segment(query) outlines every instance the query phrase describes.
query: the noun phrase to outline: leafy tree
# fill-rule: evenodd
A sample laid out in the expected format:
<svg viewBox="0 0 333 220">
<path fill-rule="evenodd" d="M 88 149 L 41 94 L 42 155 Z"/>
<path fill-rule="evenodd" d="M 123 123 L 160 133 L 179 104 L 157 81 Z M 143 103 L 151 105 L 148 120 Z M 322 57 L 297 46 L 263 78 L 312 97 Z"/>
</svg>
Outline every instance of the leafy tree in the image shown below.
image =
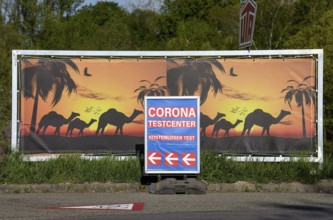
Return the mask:
<svg viewBox="0 0 333 220">
<path fill-rule="evenodd" d="M 11 64 L 11 49 L 37 49 L 86 50 L 201 50 L 211 49 L 215 50 L 238 49 L 239 14 L 240 6 L 239 0 L 158 0 L 163 3 L 160 11 L 152 11 L 148 6 L 156 1 L 149 0 L 147 5 L 134 5 L 131 10 L 126 10 L 111 2 L 99 2 L 93 5 L 84 5 L 83 0 L 14 0 L 10 1 L 0 0 L 1 9 L 0 14 L 0 75 L 1 91 L 0 96 L 4 100 L 0 106 L 1 122 L 10 120 Z M 325 52 L 324 61 L 324 117 L 326 142 L 333 139 L 333 100 L 332 96 L 333 84 L 333 28 L 333 0 L 256 0 L 258 6 L 257 17 L 254 39 L 255 43 L 254 49 L 323 48 Z M 179 80 L 174 89 L 180 89 L 177 94 L 181 94 L 184 85 Z M 194 64 L 188 63 L 188 68 L 193 68 Z M 331 146 L 333 155 L 333 140 Z M 183 77 L 180 73 L 178 80 Z M 185 63 L 182 68 L 185 72 Z"/>
<path fill-rule="evenodd" d="M 197 44 L 196 48 L 188 48 L 191 49 L 195 49 L 199 50 L 206 49 L 219 49 L 224 47 L 219 43 L 223 41 L 223 33 L 225 29 L 221 30 L 221 20 L 216 17 L 220 16 L 226 23 L 232 23 L 234 16 L 226 16 L 225 17 L 223 9 L 228 7 L 232 8 L 235 4 L 239 6 L 239 1 L 235 0 L 195 0 L 197 1 L 185 0 L 178 1 L 170 0 L 165 0 L 161 10 L 161 14 L 159 18 L 159 23 L 161 28 L 159 38 L 168 41 L 167 49 L 172 49 L 177 46 L 178 40 L 184 42 L 182 35 L 187 31 L 195 36 L 202 35 L 202 33 L 208 35 L 204 38 L 199 38 L 197 42 L 202 39 L 205 41 Z M 239 12 L 239 7 L 234 14 L 238 17 Z M 230 43 L 231 36 L 227 39 Z M 218 14 L 216 13 L 223 12 L 223 13 Z M 202 27 L 205 30 L 201 30 Z M 237 36 L 238 34 L 238 28 L 237 30 Z"/>
<path fill-rule="evenodd" d="M 22 85 L 23 95 L 26 99 L 30 98 L 34 99 L 34 103 L 33 108 L 30 129 L 31 133 L 35 133 L 37 113 L 38 108 L 39 98 L 40 96 L 45 102 L 48 97 L 50 93 L 53 93 L 52 106 L 55 106 L 60 100 L 62 96 L 64 89 L 66 89 L 68 93 L 68 96 L 70 96 L 72 92 L 76 92 L 76 85 L 69 73 L 67 69 L 67 65 L 71 68 L 77 73 L 79 73 L 79 70 L 75 63 L 70 60 L 39 60 L 36 64 L 32 65 L 31 63 L 26 67 L 22 69 Z M 26 59 L 25 63 L 30 63 Z"/>
<path fill-rule="evenodd" d="M 208 12 L 207 21 L 209 25 L 216 33 L 212 37 L 210 41 L 214 49 L 227 50 L 238 49 L 239 45 L 238 39 L 239 29 L 239 14 L 240 6 L 238 0 L 237 4 L 229 4 L 224 6 L 218 5 L 213 6 Z"/>
<path fill-rule="evenodd" d="M 127 17 L 126 12 L 115 3 L 109 2 L 99 2 L 93 6 L 86 6 L 70 19 L 64 23 L 64 39 L 65 39 L 63 47 L 69 49 L 96 50 L 129 50 L 131 47 L 130 33 L 128 27 L 125 22 Z"/>
<path fill-rule="evenodd" d="M 220 6 L 225 7 L 225 6 L 237 3 L 239 4 L 239 1 L 235 0 L 198 0 L 194 1 L 190 0 L 164 0 L 164 4 L 162 6 L 162 13 L 167 14 L 170 16 L 174 17 L 178 22 L 193 18 L 195 18 L 201 20 L 206 20 L 209 10 L 215 6 Z"/>
<path fill-rule="evenodd" d="M 12 49 L 16 48 L 20 48 L 23 37 L 17 31 L 13 26 L 2 23 L 0 23 L 0 101 L 1 99 L 0 106 L 0 127 L 1 129 L 9 124 L 11 117 L 11 94 L 12 82 L 11 77 L 12 79 L 11 65 Z"/>
<path fill-rule="evenodd" d="M 304 28 L 310 27 L 309 26 L 309 24 L 312 24 L 321 18 L 323 14 L 333 8 L 333 2 L 329 0 L 297 0 L 299 1 L 295 1 L 295 12 L 293 17 L 292 20 L 293 25 L 292 32 L 293 36 L 295 34 Z"/>
<path fill-rule="evenodd" d="M 84 1 L 82 0 L 71 0 L 67 1 L 57 0 L 43 0 L 41 3 L 40 12 L 41 16 L 40 27 L 38 34 L 39 41 L 38 46 L 43 49 L 51 49 L 55 50 L 60 49 L 69 49 L 65 46 L 68 41 L 65 37 L 66 33 L 65 24 L 71 17 L 76 15 L 80 7 Z"/>
<path fill-rule="evenodd" d="M 278 49 L 282 48 L 282 44 L 284 40 L 288 38 L 292 29 L 292 19 L 295 12 L 294 0 L 273 0 L 269 1 L 261 0 L 257 0 L 257 13 L 255 26 L 254 39 L 254 43 L 255 49 Z"/>
<path fill-rule="evenodd" d="M 280 92 L 286 92 L 285 96 L 284 101 L 288 103 L 290 108 L 291 108 L 291 103 L 294 99 L 297 105 L 297 107 L 301 107 L 302 113 L 302 120 L 303 136 L 305 139 L 306 135 L 306 130 L 304 105 L 310 106 L 312 102 L 313 103 L 315 104 L 316 98 L 316 94 L 315 87 L 310 85 L 306 84 L 306 81 L 313 76 L 308 76 L 303 79 L 303 82 L 299 82 L 295 80 L 289 80 L 288 83 L 297 83 L 297 86 L 290 85 L 285 88 Z"/>
<path fill-rule="evenodd" d="M 26 43 L 27 47 L 31 48 L 35 45 L 37 41 L 37 37 L 39 21 L 38 19 L 39 15 L 39 11 L 40 5 L 38 4 L 38 0 L 31 0 L 27 1 L 23 0 L 14 0 L 9 3 L 9 9 L 10 7 L 8 14 L 9 19 L 9 23 L 16 27 L 18 31 L 26 37 Z"/>
<path fill-rule="evenodd" d="M 84 2 L 84 0 L 65 0 L 67 1 L 61 0 L 43 0 L 41 4 L 50 10 L 47 10 L 54 15 L 56 16 L 57 20 L 61 20 L 64 18 L 68 18 L 71 16 L 75 15 L 75 14 L 79 8 L 80 7 L 81 7 Z"/>
<path fill-rule="evenodd" d="M 57 20 L 54 16 L 46 16 L 41 26 L 41 30 L 39 32 L 38 39 L 38 47 L 45 50 L 60 50 L 71 49 L 67 47 L 66 47 L 68 41 L 65 36 L 66 36 L 65 22 L 61 22 Z"/>
<path fill-rule="evenodd" d="M 320 19 L 311 22 L 313 23 L 301 29 L 298 33 L 294 35 L 289 37 L 288 41 L 285 42 L 284 45 L 289 48 L 320 48 L 324 49 L 324 92 L 323 96 L 324 100 L 324 123 L 325 149 L 326 153 L 333 156 L 333 99 L 332 95 L 333 89 L 333 30 L 333 9 L 330 9 L 323 14 Z"/>
<path fill-rule="evenodd" d="M 146 10 L 136 9 L 128 16 L 127 21 L 128 27 L 131 34 L 131 38 L 133 43 L 134 49 L 143 50 L 160 50 L 164 49 L 164 43 L 158 37 L 160 33 L 160 28 L 158 22 L 158 17 L 159 17 L 158 13 L 150 10 Z"/>
<path fill-rule="evenodd" d="M 195 19 L 186 21 L 180 22 L 177 30 L 176 36 L 168 41 L 166 47 L 167 50 L 208 50 L 213 49 L 210 42 L 210 36 L 214 35 L 214 31 L 211 30 L 207 22 Z"/>
<path fill-rule="evenodd" d="M 200 94 L 200 101 L 202 105 L 207 99 L 209 90 L 212 90 L 215 97 L 218 92 L 222 92 L 222 85 L 216 76 L 216 74 L 213 69 L 213 66 L 217 67 L 219 71 L 225 74 L 224 68 L 217 60 L 191 59 L 186 59 L 183 64 L 179 64 L 175 61 L 171 59 L 168 59 L 168 64 L 174 68 L 167 69 L 167 88 L 171 96 L 175 96 L 179 95 L 186 96 L 192 96 L 196 94 Z"/>
<path fill-rule="evenodd" d="M 137 101 L 139 104 L 139 101 L 144 109 L 144 97 L 147 96 L 165 96 L 166 92 L 166 86 L 163 86 L 156 83 L 161 79 L 165 78 L 165 76 L 160 76 L 156 78 L 152 84 L 149 80 L 141 80 L 140 83 L 148 83 L 149 85 L 148 87 L 144 85 L 138 88 L 133 92 L 139 92 L 137 97 Z"/>
</svg>

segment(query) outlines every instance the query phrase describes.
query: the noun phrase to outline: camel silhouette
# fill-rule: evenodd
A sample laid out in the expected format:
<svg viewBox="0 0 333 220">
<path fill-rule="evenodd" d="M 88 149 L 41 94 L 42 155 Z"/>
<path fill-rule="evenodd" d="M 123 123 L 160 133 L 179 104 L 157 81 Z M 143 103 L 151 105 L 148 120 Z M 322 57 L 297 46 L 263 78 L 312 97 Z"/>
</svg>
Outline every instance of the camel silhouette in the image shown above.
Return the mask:
<svg viewBox="0 0 333 220">
<path fill-rule="evenodd" d="M 86 128 L 90 127 L 93 123 L 97 121 L 96 119 L 91 119 L 89 123 L 87 123 L 82 120 L 78 118 L 75 119 L 69 123 L 68 128 L 66 134 L 67 137 L 69 133 L 71 137 L 74 129 L 78 129 L 79 131 L 78 136 L 83 136 L 83 130 Z"/>
<path fill-rule="evenodd" d="M 116 126 L 115 136 L 116 135 L 118 134 L 118 131 L 120 131 L 120 135 L 123 135 L 123 127 L 125 123 L 131 123 L 138 115 L 143 114 L 143 112 L 139 110 L 134 109 L 134 110 L 131 116 L 127 116 L 121 112 L 118 112 L 116 109 L 112 108 L 105 112 L 99 117 L 98 126 L 96 133 L 97 136 L 100 130 L 103 136 L 106 125 L 109 124 Z"/>
<path fill-rule="evenodd" d="M 246 131 L 247 131 L 247 135 L 250 136 L 250 132 L 253 126 L 253 125 L 257 125 L 263 128 L 261 136 L 263 136 L 266 131 L 268 137 L 270 134 L 269 130 L 271 125 L 279 123 L 284 117 L 291 114 L 289 111 L 281 110 L 280 114 L 275 118 L 270 114 L 265 112 L 261 109 L 257 109 L 250 113 L 246 116 L 243 130 L 242 135 L 243 136 L 244 136 Z"/>
<path fill-rule="evenodd" d="M 79 113 L 72 112 L 70 116 L 67 119 L 63 116 L 59 114 L 54 111 L 52 111 L 42 117 L 39 123 L 37 134 L 38 135 L 41 129 L 43 129 L 42 134 L 45 135 L 45 132 L 48 126 L 52 126 L 56 128 L 54 135 L 57 135 L 57 133 L 60 137 L 60 127 L 64 125 L 69 123 L 71 121 L 76 117 L 80 115 Z"/>
<path fill-rule="evenodd" d="M 227 115 L 224 115 L 226 114 L 220 113 L 218 112 L 214 119 L 208 118 L 210 117 L 202 113 L 200 113 L 200 127 L 202 128 L 201 131 L 200 135 L 206 137 L 206 128 L 210 125 L 212 125 L 216 123 L 216 121 L 217 121 L 221 118 Z"/>
<path fill-rule="evenodd" d="M 215 136 L 217 137 L 220 129 L 225 130 L 224 136 L 222 137 L 230 137 L 229 132 L 230 129 L 234 128 L 239 124 L 243 122 L 242 120 L 237 119 L 237 121 L 233 124 L 230 122 L 224 119 L 221 119 L 221 120 L 215 123 L 212 134 L 211 136 L 213 137 L 215 132 Z"/>
</svg>

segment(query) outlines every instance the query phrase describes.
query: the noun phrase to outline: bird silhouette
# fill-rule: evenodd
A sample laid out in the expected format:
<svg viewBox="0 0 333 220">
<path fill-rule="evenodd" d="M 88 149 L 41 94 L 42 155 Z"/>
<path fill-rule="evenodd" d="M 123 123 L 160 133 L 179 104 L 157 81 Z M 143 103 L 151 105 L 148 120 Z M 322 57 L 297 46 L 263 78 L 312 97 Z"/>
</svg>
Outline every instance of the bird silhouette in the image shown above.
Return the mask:
<svg viewBox="0 0 333 220">
<path fill-rule="evenodd" d="M 84 76 L 91 76 L 93 75 L 88 73 L 88 69 L 89 68 L 85 67 L 84 72 Z"/>
<path fill-rule="evenodd" d="M 234 73 L 234 69 L 232 66 L 230 69 L 230 74 L 228 75 L 235 77 L 239 75 Z"/>
</svg>

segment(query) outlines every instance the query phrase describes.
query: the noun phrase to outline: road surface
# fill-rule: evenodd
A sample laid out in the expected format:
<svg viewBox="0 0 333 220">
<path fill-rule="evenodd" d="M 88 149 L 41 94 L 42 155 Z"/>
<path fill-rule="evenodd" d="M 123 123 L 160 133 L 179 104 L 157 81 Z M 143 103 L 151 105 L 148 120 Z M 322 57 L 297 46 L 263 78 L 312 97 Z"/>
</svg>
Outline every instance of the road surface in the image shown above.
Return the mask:
<svg viewBox="0 0 333 220">
<path fill-rule="evenodd" d="M 0 219 L 56 219 L 63 220 L 67 219 L 76 220 L 82 219 L 85 220 L 127 219 L 125 220 L 158 219 L 164 220 L 179 219 L 206 219 L 210 220 L 214 219 L 333 219 L 333 194 L 315 193 L 209 193 L 201 195 L 186 195 L 182 194 L 172 195 L 162 195 L 150 194 L 146 192 L 139 192 L 135 193 L 131 192 L 118 193 L 40 193 L 0 194 Z M 79 210 L 57 209 L 58 207 L 79 206 L 86 206 L 128 204 L 134 203 L 143 204 L 143 209 L 138 211 L 104 210 Z"/>
</svg>

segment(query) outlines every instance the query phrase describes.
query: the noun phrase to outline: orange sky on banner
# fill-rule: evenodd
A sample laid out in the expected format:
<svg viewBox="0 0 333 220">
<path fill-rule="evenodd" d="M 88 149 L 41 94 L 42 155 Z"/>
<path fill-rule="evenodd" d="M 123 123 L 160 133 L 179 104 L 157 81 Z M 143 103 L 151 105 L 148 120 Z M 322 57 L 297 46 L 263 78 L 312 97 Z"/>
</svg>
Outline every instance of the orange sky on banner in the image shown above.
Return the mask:
<svg viewBox="0 0 333 220">
<path fill-rule="evenodd" d="M 225 119 L 233 123 L 238 119 L 244 120 L 246 115 L 254 110 L 259 108 L 276 118 L 282 109 L 290 111 L 291 115 L 286 116 L 281 123 L 272 125 L 270 130 L 271 136 L 294 137 L 302 137 L 302 123 L 301 108 L 298 108 L 293 99 L 292 110 L 284 101 L 284 94 L 280 92 L 288 85 L 287 81 L 292 79 L 300 82 L 309 75 L 315 76 L 315 61 L 311 59 L 224 59 L 218 60 L 226 70 L 226 76 L 214 68 L 217 77 L 223 85 L 223 93 L 216 96 L 210 94 L 205 102 L 201 107 L 201 112 L 212 118 L 219 112 L 226 114 Z M 148 80 L 152 82 L 159 76 L 166 76 L 167 64 L 166 59 L 110 59 L 73 59 L 80 71 L 80 75 L 68 68 L 71 76 L 78 87 L 77 92 L 68 97 L 65 90 L 59 103 L 55 107 L 51 108 L 51 95 L 45 103 L 41 98 L 38 105 L 37 120 L 37 125 L 42 116 L 51 111 L 55 111 L 67 118 L 73 112 L 81 113 L 79 118 L 88 123 L 92 118 L 98 120 L 99 116 L 110 108 L 114 108 L 128 116 L 132 114 L 134 109 L 143 110 L 141 104 L 137 102 L 137 94 L 134 90 L 143 85 L 149 86 L 148 82 L 140 82 L 140 80 Z M 25 99 L 21 97 L 21 130 L 23 134 L 27 134 L 31 120 L 33 99 Z M 131 123 L 124 125 L 124 135 L 144 136 L 144 116 L 140 115 Z M 312 137 L 315 133 L 315 110 L 313 104 L 305 107 L 307 135 Z M 243 128 L 243 122 L 234 129 L 230 129 L 230 136 L 239 135 Z M 97 128 L 97 121 L 88 128 L 84 130 L 84 134 L 94 134 Z M 116 127 L 109 124 L 104 133 L 108 135 L 113 135 Z M 262 127 L 254 126 L 250 134 L 261 134 Z M 238 76 L 234 77 L 229 75 L 229 71 L 232 66 Z M 92 76 L 83 76 L 84 67 L 88 67 L 88 71 Z M 310 85 L 315 85 L 315 78 L 311 78 L 305 82 Z M 207 127 L 206 134 L 210 136 L 214 125 Z M 61 131 L 62 136 L 66 133 L 67 126 L 62 126 Z M 51 127 L 47 129 L 47 134 L 52 134 L 55 130 Z M 161 79 L 157 83 L 164 86 L 167 80 Z M 219 136 L 223 135 L 224 131 L 220 131 Z M 24 68 L 24 62 L 21 67 Z"/>
<path fill-rule="evenodd" d="M 51 94 L 47 102 L 40 100 L 38 107 L 37 124 L 42 116 L 51 111 L 55 111 L 67 118 L 73 112 L 80 113 L 80 119 L 88 123 L 92 118 L 97 120 L 101 114 L 111 108 L 114 108 L 128 116 L 132 114 L 133 110 L 136 109 L 143 111 L 141 104 L 137 103 L 137 94 L 133 91 L 142 85 L 149 86 L 147 82 L 140 82 L 140 80 L 148 80 L 152 83 L 156 77 L 166 75 L 166 60 L 124 59 L 112 60 L 104 59 L 73 59 L 80 71 L 80 74 L 76 74 L 72 69 L 68 68 L 71 75 L 77 86 L 77 94 L 73 93 L 69 98 L 65 90 L 62 97 L 55 107 L 51 108 Z M 124 135 L 136 135 L 143 136 L 144 117 L 143 114 L 135 118 L 134 122 L 129 124 L 124 124 Z M 26 100 L 22 98 L 22 109 L 21 113 L 24 124 L 23 129 L 25 135 L 28 132 L 31 120 L 33 101 L 32 99 Z M 97 129 L 97 121 L 88 128 L 84 130 L 84 134 L 94 134 Z M 116 126 L 108 125 L 105 130 L 105 134 L 114 134 Z M 88 71 L 92 76 L 84 76 L 84 68 L 88 66 Z M 67 126 L 61 126 L 61 135 L 67 132 Z M 47 129 L 47 134 L 53 134 L 54 130 L 52 126 Z M 161 79 L 157 82 L 165 86 L 165 79 Z M 73 133 L 78 133 L 75 129 Z"/>
<path fill-rule="evenodd" d="M 226 71 L 226 75 L 219 73 L 218 78 L 223 86 L 223 94 L 219 94 L 215 97 L 210 95 L 200 111 L 212 118 L 219 112 L 226 114 L 225 119 L 234 124 L 237 119 L 244 121 L 234 129 L 230 129 L 230 136 L 240 135 L 243 129 L 245 117 L 256 109 L 261 109 L 276 118 L 282 109 L 291 112 L 291 114 L 282 119 L 281 123 L 271 125 L 270 130 L 271 136 L 292 137 L 302 137 L 302 117 L 301 108 L 297 107 L 295 99 L 292 100 L 291 110 L 288 104 L 284 102 L 285 93 L 280 92 L 289 85 L 297 86 L 297 83 L 287 83 L 288 80 L 295 80 L 301 83 L 306 76 L 315 76 L 315 61 L 312 59 L 228 59 L 220 61 Z M 305 106 L 306 124 L 307 136 L 314 136 L 315 132 L 315 108 L 312 103 L 310 106 Z M 254 125 L 250 135 L 261 135 L 262 128 Z M 315 77 L 312 77 L 305 82 L 313 87 L 315 84 Z M 208 126 L 206 133 L 210 136 L 212 132 L 213 126 Z M 233 77 L 229 75 L 232 66 L 237 76 Z M 219 136 L 223 135 L 224 131 L 220 130 Z"/>
</svg>

